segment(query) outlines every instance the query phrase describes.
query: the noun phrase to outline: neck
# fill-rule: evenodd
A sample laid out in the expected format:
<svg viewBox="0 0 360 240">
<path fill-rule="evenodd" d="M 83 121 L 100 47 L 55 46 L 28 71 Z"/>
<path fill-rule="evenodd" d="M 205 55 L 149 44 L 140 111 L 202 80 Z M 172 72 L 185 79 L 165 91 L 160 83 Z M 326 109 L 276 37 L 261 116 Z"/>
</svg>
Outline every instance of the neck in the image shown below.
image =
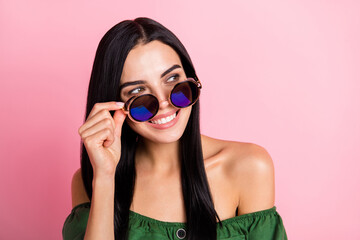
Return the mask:
<svg viewBox="0 0 360 240">
<path fill-rule="evenodd" d="M 139 137 L 139 142 L 138 147 L 136 151 L 136 155 L 135 159 L 136 163 L 136 168 L 142 171 L 145 171 L 150 173 L 154 173 L 158 176 L 165 175 L 172 175 L 180 171 L 180 141 L 173 142 L 169 143 L 159 143 L 150 141 L 150 140 Z"/>
</svg>

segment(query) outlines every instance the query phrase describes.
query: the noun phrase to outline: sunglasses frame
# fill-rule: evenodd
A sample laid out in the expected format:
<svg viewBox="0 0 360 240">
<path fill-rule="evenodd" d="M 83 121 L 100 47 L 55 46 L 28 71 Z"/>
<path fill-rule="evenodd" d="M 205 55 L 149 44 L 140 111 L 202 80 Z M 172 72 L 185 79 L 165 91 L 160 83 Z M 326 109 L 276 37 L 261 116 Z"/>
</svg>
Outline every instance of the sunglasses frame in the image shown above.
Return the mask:
<svg viewBox="0 0 360 240">
<path fill-rule="evenodd" d="M 169 95 L 166 100 L 174 107 L 177 108 L 184 108 L 189 107 L 196 103 L 200 96 L 201 91 L 199 90 L 203 87 L 199 79 L 197 82 L 194 78 L 188 77 L 190 78 L 187 78 L 183 81 L 176 83 L 170 92 Z M 171 95 L 174 89 L 180 84 L 181 84 L 186 82 L 191 82 L 195 84 L 197 88 L 198 94 L 197 98 L 193 101 L 193 103 L 185 107 L 178 107 L 173 104 L 171 100 Z M 129 109 L 132 103 L 136 99 L 140 97 L 149 95 L 156 98 L 155 99 L 159 102 L 158 103 L 160 107 L 160 103 L 157 97 L 152 94 L 144 94 L 140 95 L 141 94 L 133 96 L 125 102 L 123 109 L 124 111 L 131 120 L 137 122 L 142 122 L 149 121 L 155 117 L 158 112 L 159 109 L 157 109 L 157 110 L 153 117 L 147 120 L 142 121 L 136 120 L 133 118 L 129 112 Z"/>
</svg>

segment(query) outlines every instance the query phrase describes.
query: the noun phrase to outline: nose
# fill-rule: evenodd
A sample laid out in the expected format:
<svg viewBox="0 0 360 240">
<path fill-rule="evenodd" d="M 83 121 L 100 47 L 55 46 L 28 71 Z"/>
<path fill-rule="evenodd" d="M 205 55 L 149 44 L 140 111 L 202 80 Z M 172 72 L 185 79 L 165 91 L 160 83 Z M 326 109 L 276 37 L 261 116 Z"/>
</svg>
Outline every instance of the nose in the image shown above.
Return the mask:
<svg viewBox="0 0 360 240">
<path fill-rule="evenodd" d="M 168 107 L 170 105 L 169 100 L 165 97 L 160 99 L 159 100 L 159 106 L 160 104 L 159 108 L 161 109 L 164 109 Z"/>
<path fill-rule="evenodd" d="M 168 94 L 164 91 L 158 91 L 156 95 L 155 95 L 157 98 L 159 102 L 159 109 L 167 109 L 165 108 L 169 107 L 170 103 L 169 104 Z"/>
</svg>

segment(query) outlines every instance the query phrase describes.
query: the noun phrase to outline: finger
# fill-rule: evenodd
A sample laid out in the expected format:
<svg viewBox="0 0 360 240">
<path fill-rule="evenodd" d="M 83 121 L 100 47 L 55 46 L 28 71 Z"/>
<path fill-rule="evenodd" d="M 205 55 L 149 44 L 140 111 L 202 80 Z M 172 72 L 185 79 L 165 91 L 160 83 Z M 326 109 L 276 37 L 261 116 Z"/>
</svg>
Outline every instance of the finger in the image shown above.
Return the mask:
<svg viewBox="0 0 360 240">
<path fill-rule="evenodd" d="M 100 131 L 104 129 L 109 129 L 114 135 L 114 129 L 112 126 L 111 120 L 107 118 L 106 118 L 98 122 L 94 125 L 84 130 L 80 135 L 82 139 L 84 139 L 89 136 L 95 134 L 95 133 Z"/>
<path fill-rule="evenodd" d="M 99 122 L 103 121 L 103 120 L 107 119 L 110 121 L 112 128 L 115 128 L 115 124 L 114 120 L 108 110 L 103 109 L 103 110 L 100 111 L 95 115 L 91 118 L 86 121 L 78 130 L 79 134 L 81 135 L 86 129 L 90 128 Z"/>
<path fill-rule="evenodd" d="M 108 136 L 110 137 L 103 142 L 103 146 L 106 148 L 110 147 L 113 143 L 115 139 L 114 136 L 113 134 L 112 137 Z"/>
<path fill-rule="evenodd" d="M 121 131 L 123 123 L 126 117 L 126 115 L 123 111 L 119 110 L 116 110 L 113 117 L 115 124 L 115 129 L 114 131 L 115 137 L 121 138 Z"/>
<path fill-rule="evenodd" d="M 84 141 L 85 146 L 92 147 L 100 147 L 105 145 L 106 146 L 110 146 L 114 140 L 114 135 L 112 131 L 110 129 L 106 128 L 105 128 L 85 138 Z M 108 142 L 105 144 L 106 140 Z"/>
<path fill-rule="evenodd" d="M 120 109 L 124 107 L 124 103 L 122 102 L 118 102 L 121 104 L 119 105 L 114 101 L 110 101 L 112 102 L 108 102 L 98 103 L 94 104 L 94 105 L 90 113 L 89 114 L 87 119 L 89 119 L 93 116 L 98 112 L 104 109 L 108 110 L 108 111 L 112 110 L 116 110 Z"/>
</svg>

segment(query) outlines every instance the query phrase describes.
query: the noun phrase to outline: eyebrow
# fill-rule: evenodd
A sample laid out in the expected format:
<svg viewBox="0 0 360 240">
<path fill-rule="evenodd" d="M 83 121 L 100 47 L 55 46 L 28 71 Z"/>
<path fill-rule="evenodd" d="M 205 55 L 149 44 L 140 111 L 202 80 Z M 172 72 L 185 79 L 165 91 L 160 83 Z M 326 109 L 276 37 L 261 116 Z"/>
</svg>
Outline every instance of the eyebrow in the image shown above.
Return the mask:
<svg viewBox="0 0 360 240">
<path fill-rule="evenodd" d="M 122 91 L 120 90 L 128 86 L 141 84 L 145 84 L 147 82 L 143 80 L 136 80 L 138 81 L 127 82 L 120 85 L 119 90 Z M 181 68 L 181 66 L 177 64 L 175 64 L 160 75 L 160 78 L 163 78 L 164 76 L 172 71 L 177 68 Z"/>
</svg>

